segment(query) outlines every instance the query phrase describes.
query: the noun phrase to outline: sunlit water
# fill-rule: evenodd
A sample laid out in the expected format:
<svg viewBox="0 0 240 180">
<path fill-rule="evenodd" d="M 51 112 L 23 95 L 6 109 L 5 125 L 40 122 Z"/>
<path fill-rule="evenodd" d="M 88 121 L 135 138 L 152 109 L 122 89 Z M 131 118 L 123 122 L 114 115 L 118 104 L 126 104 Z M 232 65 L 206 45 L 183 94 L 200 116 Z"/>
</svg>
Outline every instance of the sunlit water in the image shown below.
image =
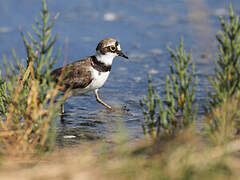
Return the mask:
<svg viewBox="0 0 240 180">
<path fill-rule="evenodd" d="M 240 0 L 229 1 L 225 0 L 177 0 L 173 1 L 161 0 L 103 0 L 99 1 L 95 0 L 90 1 L 86 0 L 77 1 L 73 0 L 49 0 L 48 4 L 52 16 L 59 12 L 60 15 L 56 24 L 54 31 L 59 33 L 59 39 L 56 46 L 63 48 L 63 53 L 66 39 L 68 39 L 68 63 L 94 54 L 97 43 L 101 40 L 107 37 L 112 37 L 120 41 L 122 50 L 129 56 L 129 61 L 118 57 L 114 61 L 109 79 L 99 92 L 102 99 L 117 110 L 114 112 L 110 112 L 101 105 L 96 102 L 93 93 L 69 98 L 65 104 L 65 109 L 66 113 L 62 120 L 57 119 L 58 145 L 73 144 L 79 143 L 83 140 L 96 139 L 102 138 L 105 139 L 113 134 L 117 131 L 117 126 L 122 123 L 125 125 L 127 131 L 132 138 L 137 138 L 143 136 L 141 125 L 143 121 L 143 117 L 139 105 L 139 101 L 146 93 L 147 77 L 150 73 L 153 78 L 153 84 L 161 94 L 164 89 L 164 80 L 169 71 L 170 58 L 166 49 L 166 45 L 173 47 L 178 44 L 181 36 L 184 37 L 185 46 L 187 50 L 193 48 L 193 56 L 196 63 L 196 73 L 199 77 L 199 84 L 197 90 L 197 100 L 201 107 L 204 103 L 206 95 L 206 88 L 208 85 L 205 75 L 212 73 L 216 50 L 215 34 L 219 27 L 218 15 L 226 16 L 228 12 L 228 5 L 231 1 L 235 10 L 240 14 Z M 6 1 L 0 0 L 0 54 L 4 54 L 11 60 L 11 48 L 15 49 L 19 57 L 24 58 L 25 54 L 22 41 L 17 28 L 21 26 L 24 31 L 30 30 L 30 25 L 34 23 L 33 18 L 38 16 L 41 5 L 41 1 L 23 0 L 22 1 L 12 0 Z M 63 63 L 63 54 L 55 66 L 60 67 Z M 200 115 L 203 108 L 200 108 Z"/>
</svg>

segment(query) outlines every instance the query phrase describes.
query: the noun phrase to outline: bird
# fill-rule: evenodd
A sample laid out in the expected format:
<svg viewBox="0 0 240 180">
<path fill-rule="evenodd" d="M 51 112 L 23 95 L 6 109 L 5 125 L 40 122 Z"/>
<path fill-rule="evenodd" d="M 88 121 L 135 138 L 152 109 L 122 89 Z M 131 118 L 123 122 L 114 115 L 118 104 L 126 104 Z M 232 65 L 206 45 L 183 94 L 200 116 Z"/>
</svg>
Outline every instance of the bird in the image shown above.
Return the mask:
<svg viewBox="0 0 240 180">
<path fill-rule="evenodd" d="M 54 81 L 64 86 L 64 91 L 70 88 L 73 94 L 83 94 L 88 92 L 93 91 L 95 95 L 96 101 L 104 106 L 109 110 L 113 110 L 112 107 L 101 100 L 98 93 L 99 88 L 101 88 L 107 80 L 111 70 L 113 60 L 116 56 L 120 56 L 127 59 L 129 58 L 122 51 L 119 42 L 116 40 L 111 38 L 107 38 L 100 41 L 97 46 L 95 55 L 90 56 L 85 58 L 66 65 L 62 67 L 56 69 L 51 72 L 51 76 Z M 64 106 L 62 103 L 61 109 L 61 113 L 64 114 Z M 66 71 L 64 74 L 63 78 L 60 78 L 62 73 L 65 69 Z"/>
</svg>

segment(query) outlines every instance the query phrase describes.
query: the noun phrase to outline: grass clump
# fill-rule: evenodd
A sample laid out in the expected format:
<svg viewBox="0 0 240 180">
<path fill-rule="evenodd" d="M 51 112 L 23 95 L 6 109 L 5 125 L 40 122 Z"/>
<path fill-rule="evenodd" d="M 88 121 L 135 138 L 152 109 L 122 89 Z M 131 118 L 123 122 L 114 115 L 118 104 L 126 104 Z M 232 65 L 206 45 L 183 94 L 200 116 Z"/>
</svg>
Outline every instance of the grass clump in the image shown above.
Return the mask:
<svg viewBox="0 0 240 180">
<path fill-rule="evenodd" d="M 205 132 L 214 143 L 225 143 L 239 136 L 240 128 L 239 100 L 240 96 L 240 28 L 239 16 L 236 16 L 230 4 L 229 13 L 229 20 L 225 20 L 221 17 L 219 17 L 221 24 L 221 31 L 219 31 L 216 37 L 219 44 L 218 47 L 219 51 L 215 63 L 214 75 L 210 76 L 207 76 L 212 90 L 208 90 L 208 95 L 206 111 L 206 117 L 204 117 L 206 123 Z M 183 41 L 181 40 L 179 48 L 176 48 L 175 52 L 169 48 L 168 48 L 174 65 L 170 67 L 170 75 L 165 78 L 166 90 L 163 94 L 163 98 L 155 92 L 151 84 L 151 77 L 148 81 L 148 95 L 140 103 L 144 116 L 145 121 L 143 124 L 144 133 L 154 137 L 164 134 L 176 135 L 179 131 L 190 125 L 193 125 L 196 118 L 197 106 L 194 106 L 197 81 L 197 77 L 194 78 L 195 67 L 191 59 L 191 52 L 187 55 L 183 46 Z"/>
<path fill-rule="evenodd" d="M 29 63 L 28 67 L 23 75 L 15 84 L 16 88 L 13 89 L 13 97 L 8 97 L 12 99 L 11 100 L 8 105 L 5 115 L 2 116 L 0 120 L 0 144 L 1 142 L 0 150 L 3 154 L 14 155 L 27 155 L 40 152 L 45 152 L 50 150 L 54 147 L 55 137 L 55 127 L 53 120 L 58 113 L 58 108 L 61 104 L 53 102 L 56 100 L 56 96 L 60 87 L 57 86 L 45 92 L 45 97 L 44 101 L 40 102 L 39 98 L 41 93 L 40 84 L 39 80 L 35 78 L 34 73 L 33 67 L 33 63 Z"/>
<path fill-rule="evenodd" d="M 151 79 L 149 76 L 148 85 L 148 96 L 143 98 L 143 99 L 140 103 L 144 116 L 145 122 L 143 125 L 144 134 L 148 134 L 153 137 L 156 137 L 162 134 L 171 135 L 176 135 L 178 131 L 183 129 L 183 128 L 193 124 L 196 118 L 197 106 L 194 107 L 195 95 L 196 90 L 196 86 L 198 79 L 194 78 L 195 66 L 192 60 L 191 50 L 188 55 L 184 49 L 183 39 L 182 38 L 179 47 L 176 47 L 175 51 L 167 47 L 170 54 L 173 65 L 170 66 L 170 70 L 171 74 L 166 77 L 166 86 L 164 94 L 164 98 L 161 98 L 159 94 L 155 93 L 154 89 L 151 84 Z"/>
<path fill-rule="evenodd" d="M 231 5 L 230 4 L 229 13 L 229 20 L 224 20 L 221 16 L 219 17 L 221 24 L 221 31 L 219 31 L 216 37 L 219 44 L 218 47 L 218 53 L 217 58 L 215 62 L 215 73 L 213 76 L 209 76 L 209 81 L 214 91 L 209 91 L 209 98 L 208 102 L 210 110 L 215 107 L 227 101 L 229 97 L 231 97 L 237 93 L 239 93 L 240 87 L 240 70 L 239 72 L 240 64 L 240 27 L 239 16 L 235 15 Z"/>
<path fill-rule="evenodd" d="M 229 11 L 229 20 L 224 20 L 221 16 L 219 17 L 221 24 L 221 31 L 219 31 L 216 37 L 219 44 L 218 47 L 218 53 L 217 58 L 215 62 L 215 71 L 213 76 L 208 76 L 209 81 L 213 90 L 208 92 L 208 108 L 207 110 L 209 113 L 207 117 L 207 127 L 205 128 L 206 132 L 211 138 L 215 143 L 224 143 L 235 138 L 239 135 L 240 121 L 239 107 L 240 89 L 240 27 L 239 16 L 235 15 L 231 5 L 230 4 Z"/>
<path fill-rule="evenodd" d="M 60 50 L 55 56 L 52 55 L 53 49 L 57 36 L 52 38 L 51 35 L 52 29 L 56 20 L 55 16 L 51 22 L 49 22 L 50 15 L 47 8 L 45 0 L 42 0 L 43 6 L 41 13 L 40 12 L 41 21 L 35 20 L 37 26 L 31 25 L 35 35 L 33 35 L 27 31 L 28 39 L 21 30 L 21 33 L 27 53 L 26 61 L 21 64 L 14 51 L 13 53 L 15 61 L 14 63 L 7 64 L 5 58 L 5 77 L 0 77 L 0 111 L 1 115 L 0 120 L 0 152 L 13 155 L 25 154 L 49 151 L 53 146 L 55 141 L 54 124 L 53 120 L 58 114 L 57 110 L 64 98 L 55 103 L 58 91 L 61 87 L 53 82 L 51 80 L 50 72 L 59 55 Z"/>
</svg>

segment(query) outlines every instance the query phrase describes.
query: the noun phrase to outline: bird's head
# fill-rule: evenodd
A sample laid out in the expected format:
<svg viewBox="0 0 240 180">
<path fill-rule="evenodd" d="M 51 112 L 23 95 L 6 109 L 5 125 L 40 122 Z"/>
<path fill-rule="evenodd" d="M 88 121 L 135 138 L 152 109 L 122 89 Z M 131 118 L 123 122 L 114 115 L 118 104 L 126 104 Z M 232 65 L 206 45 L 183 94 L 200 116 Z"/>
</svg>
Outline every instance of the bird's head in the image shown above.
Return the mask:
<svg viewBox="0 0 240 180">
<path fill-rule="evenodd" d="M 109 38 L 108 38 L 99 42 L 99 43 L 96 49 L 96 56 L 103 60 L 104 61 L 106 61 L 103 63 L 110 64 L 111 64 L 114 57 L 119 56 L 123 57 L 127 59 L 129 58 L 121 51 L 120 45 L 117 40 Z"/>
</svg>

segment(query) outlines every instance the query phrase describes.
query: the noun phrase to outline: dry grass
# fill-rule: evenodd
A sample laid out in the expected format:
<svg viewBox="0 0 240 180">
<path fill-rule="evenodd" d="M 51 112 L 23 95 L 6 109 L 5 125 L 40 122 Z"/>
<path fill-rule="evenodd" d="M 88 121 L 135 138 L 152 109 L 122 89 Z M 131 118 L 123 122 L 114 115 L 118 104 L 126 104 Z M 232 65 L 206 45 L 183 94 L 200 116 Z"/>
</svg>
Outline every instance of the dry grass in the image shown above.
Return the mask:
<svg viewBox="0 0 240 180">
<path fill-rule="evenodd" d="M 237 179 L 239 176 L 240 160 L 237 154 L 240 144 L 239 140 L 234 141 L 225 145 L 213 147 L 209 145 L 196 135 L 194 135 L 192 129 L 182 134 L 174 140 L 163 139 L 159 142 L 151 142 L 145 139 L 128 145 L 127 140 L 115 140 L 114 145 L 110 144 L 105 144 L 101 142 L 89 143 L 83 144 L 76 148 L 72 148 L 62 149 L 40 159 L 13 159 L 5 158 L 2 162 L 0 169 L 0 176 L 1 180 L 8 179 L 25 179 L 23 180 L 34 179 L 38 180 L 45 179 L 116 179 L 204 179 Z"/>
<path fill-rule="evenodd" d="M 11 101 L 8 106 L 6 115 L 0 119 L 0 144 L 1 142 L 0 151 L 1 153 L 10 156 L 19 156 L 35 154 L 37 152 L 41 152 L 47 150 L 52 146 L 55 141 L 54 126 L 53 120 L 58 115 L 58 109 L 60 105 L 60 101 L 55 102 L 57 97 L 58 91 L 61 87 L 58 85 L 54 86 L 47 91 L 44 101 L 40 103 L 39 98 L 41 88 L 39 88 L 40 82 L 34 75 L 33 62 L 31 62 L 22 77 L 19 74 L 19 78 L 16 83 L 16 87 L 14 88 L 13 97 L 10 97 Z M 27 102 L 23 104 L 23 98 Z"/>
<path fill-rule="evenodd" d="M 223 144 L 239 138 L 240 118 L 239 110 L 240 104 L 240 97 L 239 93 L 232 97 L 230 98 L 225 102 L 221 105 L 213 109 L 212 112 L 205 116 L 204 119 L 206 122 L 207 127 L 206 125 L 205 131 L 208 137 L 214 145 L 215 144 Z"/>
</svg>

